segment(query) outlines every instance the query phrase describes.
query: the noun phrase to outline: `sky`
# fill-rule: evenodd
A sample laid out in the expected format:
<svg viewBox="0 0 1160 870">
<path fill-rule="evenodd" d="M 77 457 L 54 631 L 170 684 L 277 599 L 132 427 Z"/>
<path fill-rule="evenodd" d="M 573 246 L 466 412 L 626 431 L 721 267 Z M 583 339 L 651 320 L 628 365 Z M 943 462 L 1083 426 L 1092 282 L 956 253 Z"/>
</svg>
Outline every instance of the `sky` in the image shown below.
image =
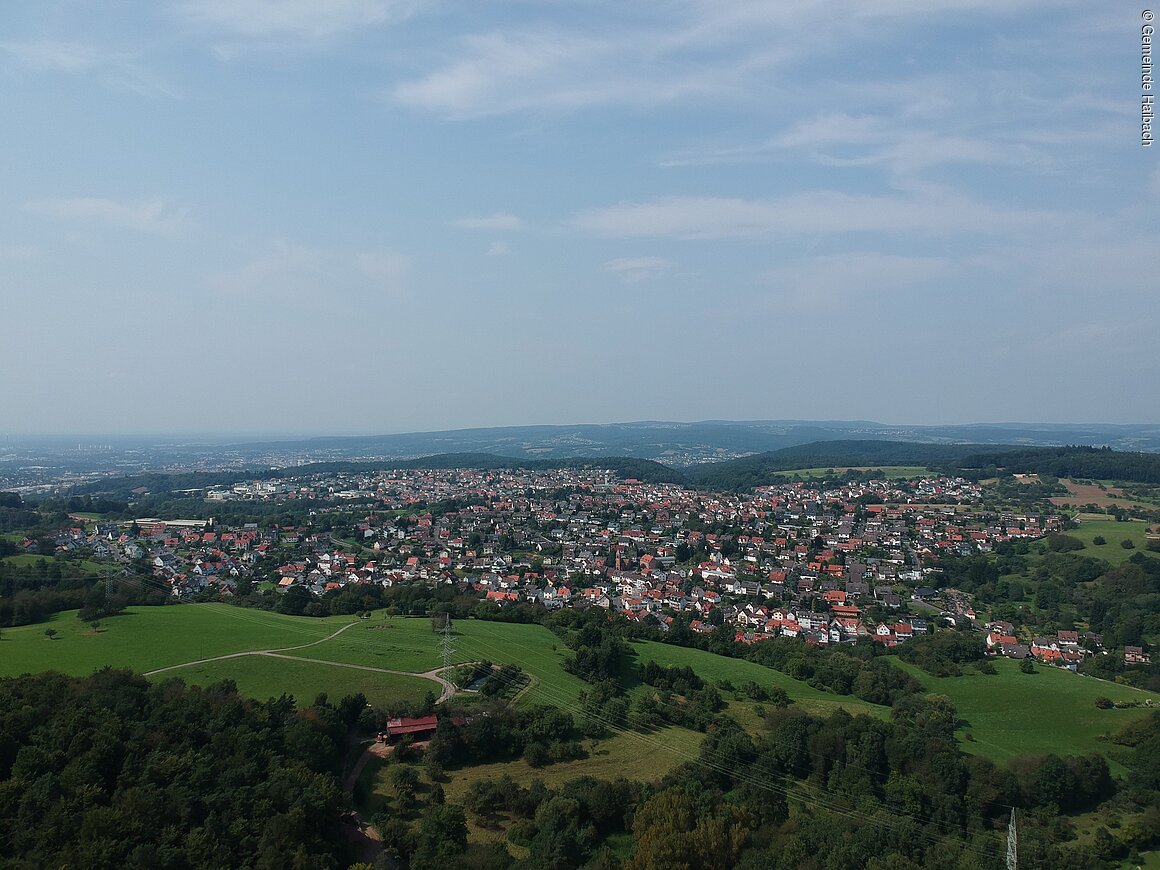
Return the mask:
<svg viewBox="0 0 1160 870">
<path fill-rule="evenodd" d="M 720 419 L 863 419 L 914 424 L 998 421 L 1157 422 L 1160 405 L 1160 302 L 1156 269 L 1160 147 L 1140 147 L 1142 5 L 1059 0 L 861 0 L 611 0 L 9 0 L 0 28 L 0 434 L 144 433 L 369 434 L 517 424 Z"/>
</svg>

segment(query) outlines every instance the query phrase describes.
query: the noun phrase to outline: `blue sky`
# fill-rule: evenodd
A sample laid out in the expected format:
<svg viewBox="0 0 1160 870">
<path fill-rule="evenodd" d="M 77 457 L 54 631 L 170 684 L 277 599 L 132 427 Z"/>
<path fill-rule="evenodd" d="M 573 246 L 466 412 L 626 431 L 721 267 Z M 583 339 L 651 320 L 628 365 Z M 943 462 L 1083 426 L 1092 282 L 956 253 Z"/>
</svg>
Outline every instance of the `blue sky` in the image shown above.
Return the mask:
<svg viewBox="0 0 1160 870">
<path fill-rule="evenodd" d="M 1160 402 L 1160 294 L 1156 289 L 1158 150 L 1139 147 L 1141 6 L 980 0 L 782 3 L 729 0 L 474 2 L 443 0 L 43 0 L 7 3 L 0 29 L 0 372 L 0 433 L 373 433 L 494 425 L 666 419 L 868 419 L 915 424 L 1007 420 L 1153 422 Z"/>
</svg>

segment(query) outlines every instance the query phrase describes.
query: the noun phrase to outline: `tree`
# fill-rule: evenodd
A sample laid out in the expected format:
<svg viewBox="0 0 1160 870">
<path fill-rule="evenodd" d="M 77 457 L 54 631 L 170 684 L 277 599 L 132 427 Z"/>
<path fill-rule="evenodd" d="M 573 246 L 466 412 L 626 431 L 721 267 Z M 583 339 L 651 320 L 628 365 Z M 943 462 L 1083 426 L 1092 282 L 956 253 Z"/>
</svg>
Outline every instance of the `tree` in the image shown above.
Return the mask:
<svg viewBox="0 0 1160 870">
<path fill-rule="evenodd" d="M 1032 674 L 1036 673 L 1033 661 L 1030 659 L 1024 659 L 1020 664 L 1020 671 L 1025 674 Z"/>
<path fill-rule="evenodd" d="M 44 635 L 51 640 L 55 639 L 58 633 L 54 628 L 49 628 L 44 631 Z"/>
<path fill-rule="evenodd" d="M 429 805 L 424 813 L 416 837 L 416 849 L 412 859 L 412 867 L 443 867 L 454 866 L 454 857 L 466 851 L 468 831 L 464 811 L 460 806 L 445 803 Z"/>
</svg>

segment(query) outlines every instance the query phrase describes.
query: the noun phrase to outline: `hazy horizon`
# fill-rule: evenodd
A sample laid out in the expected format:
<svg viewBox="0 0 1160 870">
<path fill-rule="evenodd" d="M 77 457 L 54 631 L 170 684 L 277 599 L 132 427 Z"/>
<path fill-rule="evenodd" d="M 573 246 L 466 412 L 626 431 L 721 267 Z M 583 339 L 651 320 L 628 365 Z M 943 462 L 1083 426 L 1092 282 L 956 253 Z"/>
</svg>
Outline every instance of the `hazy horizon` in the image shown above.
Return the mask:
<svg viewBox="0 0 1160 870">
<path fill-rule="evenodd" d="M 1005 428 L 1076 428 L 1083 427 L 1116 429 L 1124 427 L 1160 427 L 1160 422 L 1138 421 L 1123 423 L 1110 423 L 1106 421 L 972 421 L 921 423 L 875 420 L 785 418 L 781 419 L 741 419 L 706 418 L 687 420 L 634 420 L 599 422 L 547 423 L 518 423 L 494 426 L 464 426 L 442 429 L 383 431 L 291 431 L 281 432 L 207 431 L 69 432 L 12 432 L 0 430 L 0 440 L 38 442 L 109 439 L 115 441 L 138 441 L 150 443 L 167 440 L 218 442 L 248 442 L 367 438 L 529 428 L 625 427 L 650 425 L 755 424 L 800 424 L 815 425 L 864 424 L 873 426 L 924 429 L 988 427 Z"/>
</svg>

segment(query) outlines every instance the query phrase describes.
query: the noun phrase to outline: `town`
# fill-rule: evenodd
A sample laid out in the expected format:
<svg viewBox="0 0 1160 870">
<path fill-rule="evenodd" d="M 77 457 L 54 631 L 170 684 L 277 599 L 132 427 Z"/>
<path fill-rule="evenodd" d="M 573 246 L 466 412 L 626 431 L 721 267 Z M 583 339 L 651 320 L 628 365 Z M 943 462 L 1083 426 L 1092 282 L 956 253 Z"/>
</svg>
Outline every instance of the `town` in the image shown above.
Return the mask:
<svg viewBox="0 0 1160 870">
<path fill-rule="evenodd" d="M 1060 630 L 1055 638 L 1025 636 L 1010 621 L 985 621 L 977 614 L 971 596 L 941 583 L 940 557 L 991 553 L 1000 545 L 1036 540 L 1064 528 L 1064 517 L 983 508 L 985 484 L 934 475 L 895 480 L 866 474 L 827 483 L 802 480 L 761 487 L 748 494 L 707 493 L 678 485 L 616 479 L 607 469 L 491 470 L 456 469 L 334 473 L 209 488 L 202 494 L 207 505 L 312 505 L 303 524 L 139 519 L 73 526 L 53 541 L 58 554 L 87 553 L 96 559 L 144 566 L 155 587 L 183 600 L 210 595 L 227 597 L 257 588 L 272 596 L 295 595 L 307 614 L 327 595 L 351 586 L 453 585 L 488 606 L 599 607 L 665 632 L 682 616 L 693 633 L 710 634 L 720 625 L 731 626 L 740 644 L 785 636 L 821 646 L 871 640 L 889 647 L 942 626 L 985 631 L 988 651 L 1014 658 L 1034 658 L 1075 670 L 1084 655 L 1103 650 L 1099 634 Z M 1136 646 L 1124 650 L 1128 663 L 1147 662 L 1147 654 Z"/>
</svg>

